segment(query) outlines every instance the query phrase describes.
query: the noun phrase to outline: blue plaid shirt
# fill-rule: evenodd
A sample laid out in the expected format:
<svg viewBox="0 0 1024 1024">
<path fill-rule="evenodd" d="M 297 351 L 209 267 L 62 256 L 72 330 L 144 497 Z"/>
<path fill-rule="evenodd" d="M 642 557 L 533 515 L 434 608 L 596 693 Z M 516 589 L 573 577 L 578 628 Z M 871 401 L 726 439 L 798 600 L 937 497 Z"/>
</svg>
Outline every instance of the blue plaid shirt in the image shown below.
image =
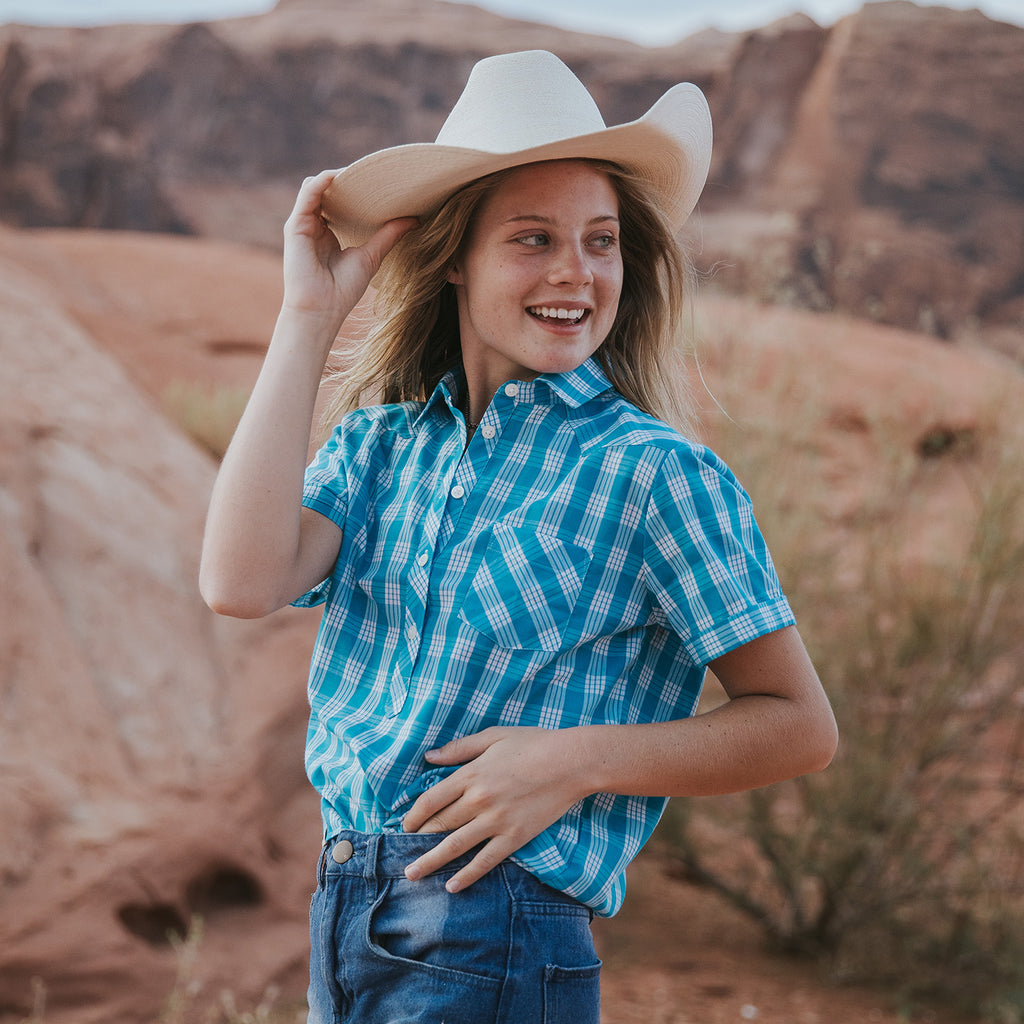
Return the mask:
<svg viewBox="0 0 1024 1024">
<path fill-rule="evenodd" d="M 359 409 L 346 416 L 306 472 L 304 504 L 336 522 L 344 534 L 333 574 L 296 604 L 326 604 L 310 670 L 307 772 L 321 799 L 325 830 L 400 831 L 402 818 L 417 797 L 454 768 L 430 766 L 422 755 L 447 741 L 495 725 L 558 728 L 597 723 L 635 723 L 679 719 L 695 713 L 707 663 L 730 649 L 794 622 L 745 493 L 721 459 L 626 402 L 592 359 L 572 372 L 507 384 L 497 392 L 469 445 L 458 403 L 459 376 L 448 375 L 427 401 Z M 607 917 L 622 905 L 626 867 L 653 831 L 667 801 L 599 793 L 580 802 L 514 856 L 517 863 Z"/>
</svg>

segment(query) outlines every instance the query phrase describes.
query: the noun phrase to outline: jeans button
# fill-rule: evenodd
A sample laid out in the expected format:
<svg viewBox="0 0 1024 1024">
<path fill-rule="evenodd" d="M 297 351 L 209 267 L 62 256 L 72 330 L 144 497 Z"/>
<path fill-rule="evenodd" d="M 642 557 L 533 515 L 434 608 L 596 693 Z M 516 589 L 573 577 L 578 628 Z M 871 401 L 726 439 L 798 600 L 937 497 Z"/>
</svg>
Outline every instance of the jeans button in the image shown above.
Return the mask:
<svg viewBox="0 0 1024 1024">
<path fill-rule="evenodd" d="M 353 844 L 347 840 L 341 840 L 333 847 L 331 856 L 334 861 L 339 864 L 343 864 L 350 860 L 354 852 Z"/>
</svg>

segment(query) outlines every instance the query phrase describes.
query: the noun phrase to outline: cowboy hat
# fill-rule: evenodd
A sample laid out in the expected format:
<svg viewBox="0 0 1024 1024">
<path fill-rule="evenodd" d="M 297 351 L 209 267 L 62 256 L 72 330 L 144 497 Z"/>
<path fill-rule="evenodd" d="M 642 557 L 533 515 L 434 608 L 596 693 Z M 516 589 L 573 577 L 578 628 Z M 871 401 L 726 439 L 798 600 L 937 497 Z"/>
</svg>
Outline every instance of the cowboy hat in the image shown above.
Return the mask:
<svg viewBox="0 0 1024 1024">
<path fill-rule="evenodd" d="M 362 244 L 382 223 L 400 216 L 424 216 L 464 185 L 484 175 L 523 164 L 558 159 L 584 158 L 611 161 L 653 184 L 671 226 L 678 230 L 690 215 L 705 184 L 710 162 L 712 135 L 710 112 L 703 93 L 688 82 L 671 87 L 641 119 L 608 128 L 587 89 L 563 62 L 550 52 L 535 50 L 484 58 L 474 66 L 464 90 L 433 143 L 401 145 L 372 153 L 341 170 L 323 195 L 322 215 L 343 246 Z"/>
</svg>

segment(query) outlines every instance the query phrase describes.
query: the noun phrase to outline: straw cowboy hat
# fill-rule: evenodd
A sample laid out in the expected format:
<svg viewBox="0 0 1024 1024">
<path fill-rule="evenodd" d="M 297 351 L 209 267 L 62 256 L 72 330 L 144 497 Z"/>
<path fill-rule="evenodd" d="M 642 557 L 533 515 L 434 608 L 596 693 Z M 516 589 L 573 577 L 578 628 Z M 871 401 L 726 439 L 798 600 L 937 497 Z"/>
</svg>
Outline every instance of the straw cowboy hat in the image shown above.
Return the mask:
<svg viewBox="0 0 1024 1024">
<path fill-rule="evenodd" d="M 706 181 L 711 155 L 712 133 L 710 113 L 703 93 L 693 84 L 679 84 L 667 91 L 642 118 L 619 126 L 607 127 L 592 97 L 572 71 L 552 53 L 536 50 L 486 58 L 475 64 L 463 92 L 434 142 L 403 145 L 374 152 L 342 170 L 327 189 L 322 202 L 322 215 L 343 246 L 362 244 L 381 224 L 395 217 L 427 214 L 465 184 L 495 171 L 532 162 L 572 158 L 590 158 L 612 162 L 652 183 L 671 225 L 678 230 L 690 215 Z"/>
</svg>

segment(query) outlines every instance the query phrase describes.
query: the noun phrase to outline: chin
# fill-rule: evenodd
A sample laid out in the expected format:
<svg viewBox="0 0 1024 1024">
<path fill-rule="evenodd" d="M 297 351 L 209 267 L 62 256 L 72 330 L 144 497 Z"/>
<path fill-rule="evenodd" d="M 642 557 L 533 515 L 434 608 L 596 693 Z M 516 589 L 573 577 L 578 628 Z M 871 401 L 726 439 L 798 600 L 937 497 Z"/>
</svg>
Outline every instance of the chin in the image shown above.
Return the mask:
<svg viewBox="0 0 1024 1024">
<path fill-rule="evenodd" d="M 587 351 L 577 351 L 562 353 L 551 353 L 536 361 L 536 370 L 537 374 L 546 373 L 562 373 L 571 371 L 576 369 L 590 357 L 591 353 L 588 349 Z"/>
</svg>

